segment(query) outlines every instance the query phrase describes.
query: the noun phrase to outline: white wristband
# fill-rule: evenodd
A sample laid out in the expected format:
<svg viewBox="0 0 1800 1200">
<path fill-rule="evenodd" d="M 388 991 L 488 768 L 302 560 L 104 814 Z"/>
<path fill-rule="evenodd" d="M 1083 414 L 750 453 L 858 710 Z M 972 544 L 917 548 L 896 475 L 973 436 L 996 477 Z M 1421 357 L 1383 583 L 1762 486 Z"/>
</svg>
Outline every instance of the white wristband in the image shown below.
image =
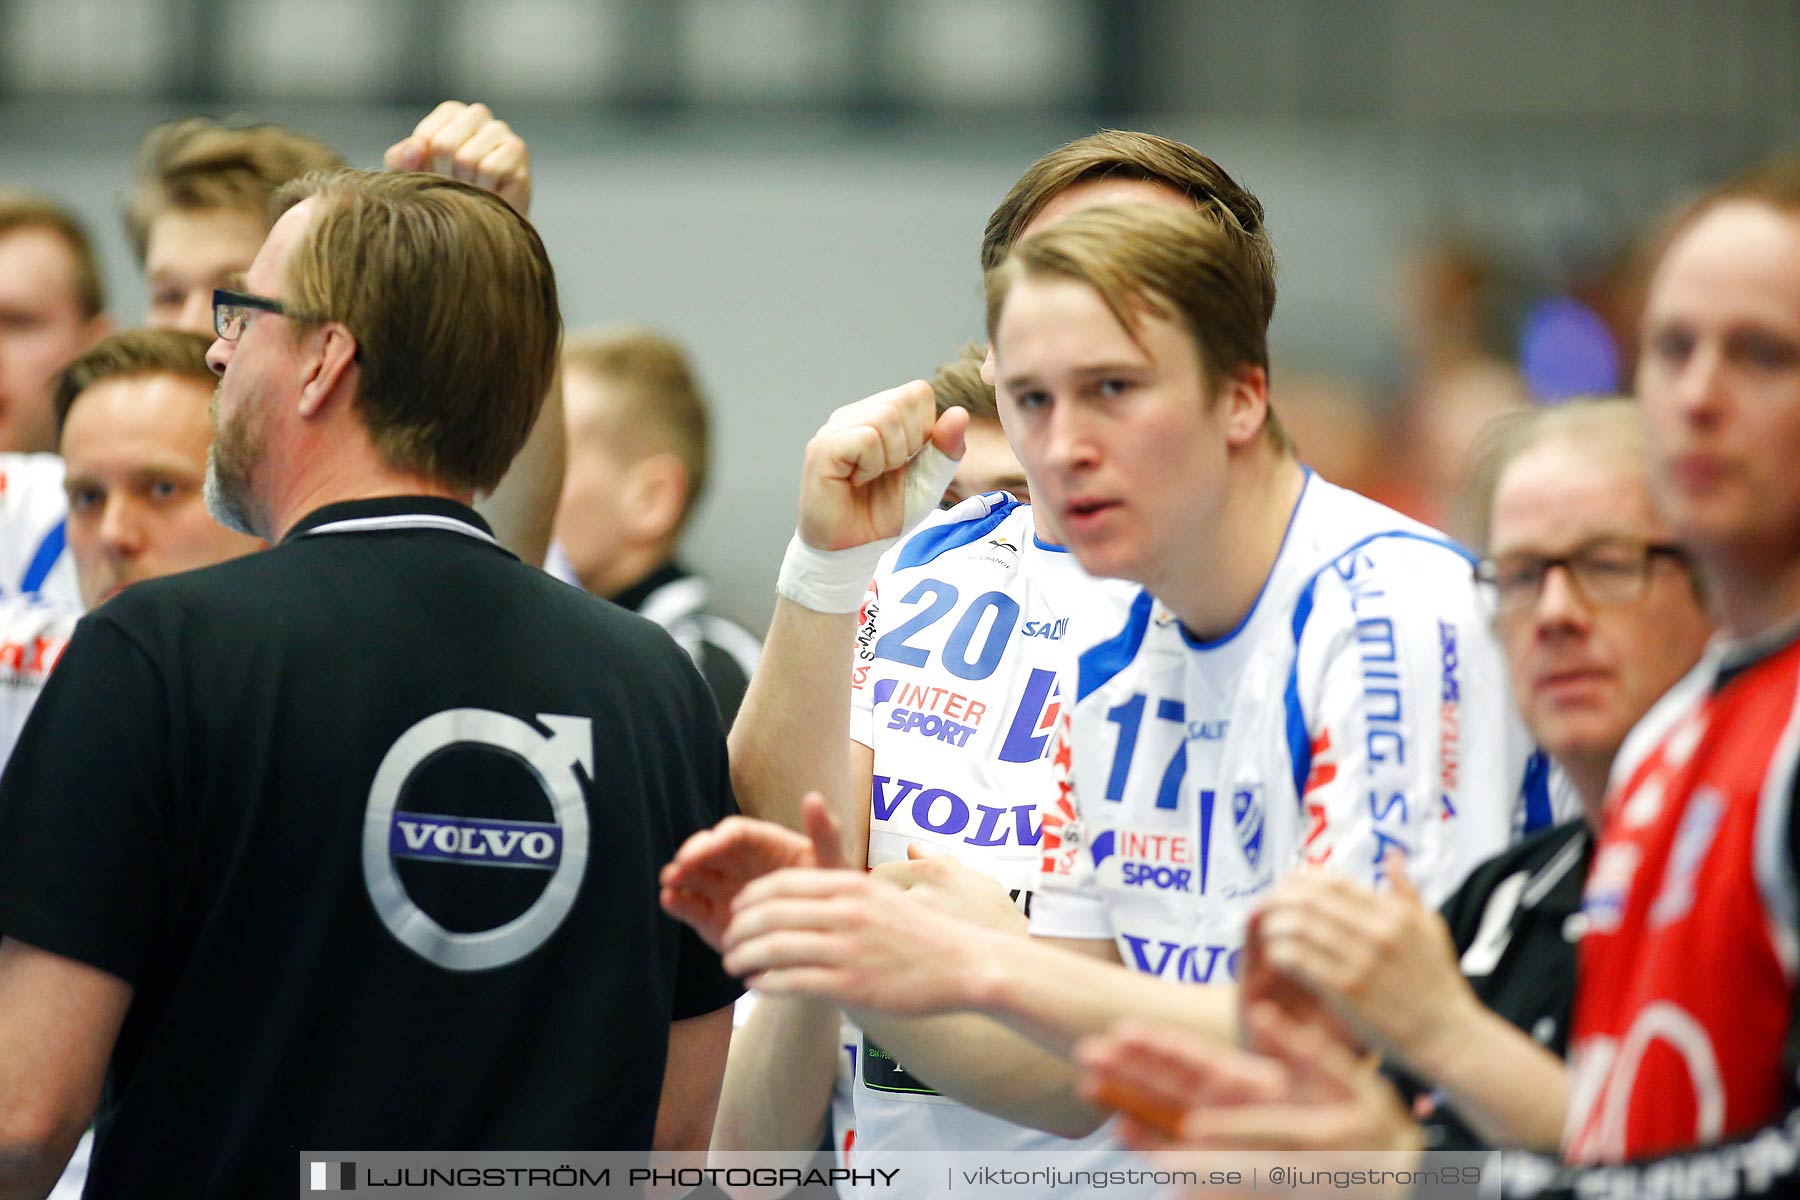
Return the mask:
<svg viewBox="0 0 1800 1200">
<path fill-rule="evenodd" d="M 790 542 L 781 565 L 777 586 L 778 595 L 812 611 L 829 614 L 854 613 L 859 609 L 880 557 L 898 539 L 885 539 L 837 551 L 822 551 L 807 545 L 796 532 Z"/>
</svg>

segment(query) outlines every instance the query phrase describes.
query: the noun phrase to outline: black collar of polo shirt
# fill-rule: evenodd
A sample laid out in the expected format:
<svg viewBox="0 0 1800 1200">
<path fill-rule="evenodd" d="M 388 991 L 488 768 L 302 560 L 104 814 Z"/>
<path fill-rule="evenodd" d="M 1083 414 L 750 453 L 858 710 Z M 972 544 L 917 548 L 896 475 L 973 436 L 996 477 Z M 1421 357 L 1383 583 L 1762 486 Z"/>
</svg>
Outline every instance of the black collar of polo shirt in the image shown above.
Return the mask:
<svg viewBox="0 0 1800 1200">
<path fill-rule="evenodd" d="M 377 517 L 429 516 L 456 520 L 466 524 L 490 538 L 494 536 L 491 527 L 475 510 L 454 500 L 431 496 L 395 496 L 336 502 L 313 511 L 294 525 L 281 539 L 282 545 L 292 541 L 325 524 L 346 520 Z"/>
<path fill-rule="evenodd" d="M 688 577 L 692 574 L 674 560 L 669 560 L 636 583 L 608 599 L 633 612 L 639 612 L 650 596 L 666 585 Z"/>
</svg>

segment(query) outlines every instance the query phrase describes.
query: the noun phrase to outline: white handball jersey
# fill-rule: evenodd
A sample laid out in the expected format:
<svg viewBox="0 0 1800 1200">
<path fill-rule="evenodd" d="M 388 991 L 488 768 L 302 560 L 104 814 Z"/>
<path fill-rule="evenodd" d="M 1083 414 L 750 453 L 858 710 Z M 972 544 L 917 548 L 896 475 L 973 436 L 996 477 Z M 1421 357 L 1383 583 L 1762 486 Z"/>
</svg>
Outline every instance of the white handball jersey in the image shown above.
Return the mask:
<svg viewBox="0 0 1800 1200">
<path fill-rule="evenodd" d="M 1441 903 L 1473 866 L 1519 835 L 1556 821 L 1544 758 L 1535 754 L 1510 697 L 1503 661 L 1465 552 L 1436 531 L 1309 473 L 1279 555 L 1259 597 L 1239 627 L 1217 641 L 1199 642 L 1160 604 L 1140 589 L 1121 632 L 1081 653 L 1077 703 L 1056 748 L 1057 793 L 1045 812 L 1042 867 L 1031 930 L 1046 937 L 1113 938 L 1127 967 L 1186 982 L 1225 982 L 1235 977 L 1248 909 L 1276 878 L 1301 864 L 1323 865 L 1364 881 L 1379 881 L 1398 858 L 1429 903 Z"/>
<path fill-rule="evenodd" d="M 80 617 L 80 612 L 53 604 L 39 595 L 0 597 L 0 768 L 8 761 L 22 729 L 53 667 L 60 657 Z"/>
<path fill-rule="evenodd" d="M 1073 693 L 1073 649 L 1084 628 L 1089 642 L 1123 620 L 1133 587 L 1086 576 L 1069 552 L 1037 539 L 1031 509 L 1003 491 L 977 496 L 932 517 L 885 556 L 861 610 L 852 683 L 852 738 L 874 750 L 869 865 L 903 860 L 913 842 L 982 871 L 1016 893 L 1027 908 L 1039 856 L 1039 800 L 1051 787 L 1049 752 L 1059 713 Z M 865 1037 L 856 1079 L 854 1164 L 883 1151 L 1052 1150 L 1081 1153 L 1053 1160 L 1057 1166 L 1093 1167 L 1121 1151 L 1100 1133 L 1076 1142 L 1007 1122 L 941 1097 Z"/>
<path fill-rule="evenodd" d="M 1037 539 L 1031 509 L 1002 491 L 971 498 L 932 519 L 885 556 L 861 610 L 851 694 L 851 737 L 875 751 L 869 865 L 904 859 L 913 841 L 977 867 L 1015 892 L 1031 888 L 1037 868 L 1038 800 L 1048 792 L 1050 745 L 1064 701 L 1072 693 L 1074 652 L 1084 629 L 1089 644 L 1122 622 L 1134 587 L 1089 577 L 1066 549 Z"/>
<path fill-rule="evenodd" d="M 72 562 L 65 548 L 65 527 L 67 511 L 63 462 L 57 454 L 0 453 L 0 597 L 39 593 L 59 606 L 80 609 L 80 599 Z"/>
</svg>

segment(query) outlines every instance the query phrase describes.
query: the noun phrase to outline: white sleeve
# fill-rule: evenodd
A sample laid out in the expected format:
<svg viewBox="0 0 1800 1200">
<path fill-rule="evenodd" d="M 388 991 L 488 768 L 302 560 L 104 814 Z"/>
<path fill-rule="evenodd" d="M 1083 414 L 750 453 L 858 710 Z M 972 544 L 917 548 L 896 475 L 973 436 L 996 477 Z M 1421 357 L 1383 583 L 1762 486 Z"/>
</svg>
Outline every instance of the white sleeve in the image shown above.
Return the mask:
<svg viewBox="0 0 1800 1200">
<path fill-rule="evenodd" d="M 1514 836 L 1530 745 L 1511 698 L 1500 652 L 1464 562 L 1446 548 L 1421 542 L 1372 547 L 1370 570 L 1346 582 L 1328 572 L 1298 649 L 1300 699 L 1313 756 L 1303 795 L 1304 859 L 1376 885 L 1400 858 L 1428 904 L 1440 905 L 1476 864 L 1505 847 Z"/>
<path fill-rule="evenodd" d="M 1040 801 L 1041 834 L 1039 871 L 1031 902 L 1030 933 L 1034 936 L 1057 938 L 1113 940 L 1114 931 L 1086 849 L 1079 797 L 1073 765 L 1073 746 L 1070 715 L 1072 705 L 1065 705 L 1058 723 L 1053 749 L 1051 794 Z"/>
</svg>

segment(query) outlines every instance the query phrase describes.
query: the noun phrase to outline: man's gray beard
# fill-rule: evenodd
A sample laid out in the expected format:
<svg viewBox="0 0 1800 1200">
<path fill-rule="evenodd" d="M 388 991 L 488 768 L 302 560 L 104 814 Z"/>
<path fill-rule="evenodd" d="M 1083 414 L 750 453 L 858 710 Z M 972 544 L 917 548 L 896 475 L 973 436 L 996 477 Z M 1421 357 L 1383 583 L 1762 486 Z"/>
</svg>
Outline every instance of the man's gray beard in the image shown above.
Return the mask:
<svg viewBox="0 0 1800 1200">
<path fill-rule="evenodd" d="M 244 506 L 242 493 L 227 486 L 218 469 L 216 441 L 208 450 L 207 467 L 203 487 L 203 499 L 208 512 L 218 523 L 236 532 L 257 537 L 263 536 L 254 529 Z"/>
</svg>

